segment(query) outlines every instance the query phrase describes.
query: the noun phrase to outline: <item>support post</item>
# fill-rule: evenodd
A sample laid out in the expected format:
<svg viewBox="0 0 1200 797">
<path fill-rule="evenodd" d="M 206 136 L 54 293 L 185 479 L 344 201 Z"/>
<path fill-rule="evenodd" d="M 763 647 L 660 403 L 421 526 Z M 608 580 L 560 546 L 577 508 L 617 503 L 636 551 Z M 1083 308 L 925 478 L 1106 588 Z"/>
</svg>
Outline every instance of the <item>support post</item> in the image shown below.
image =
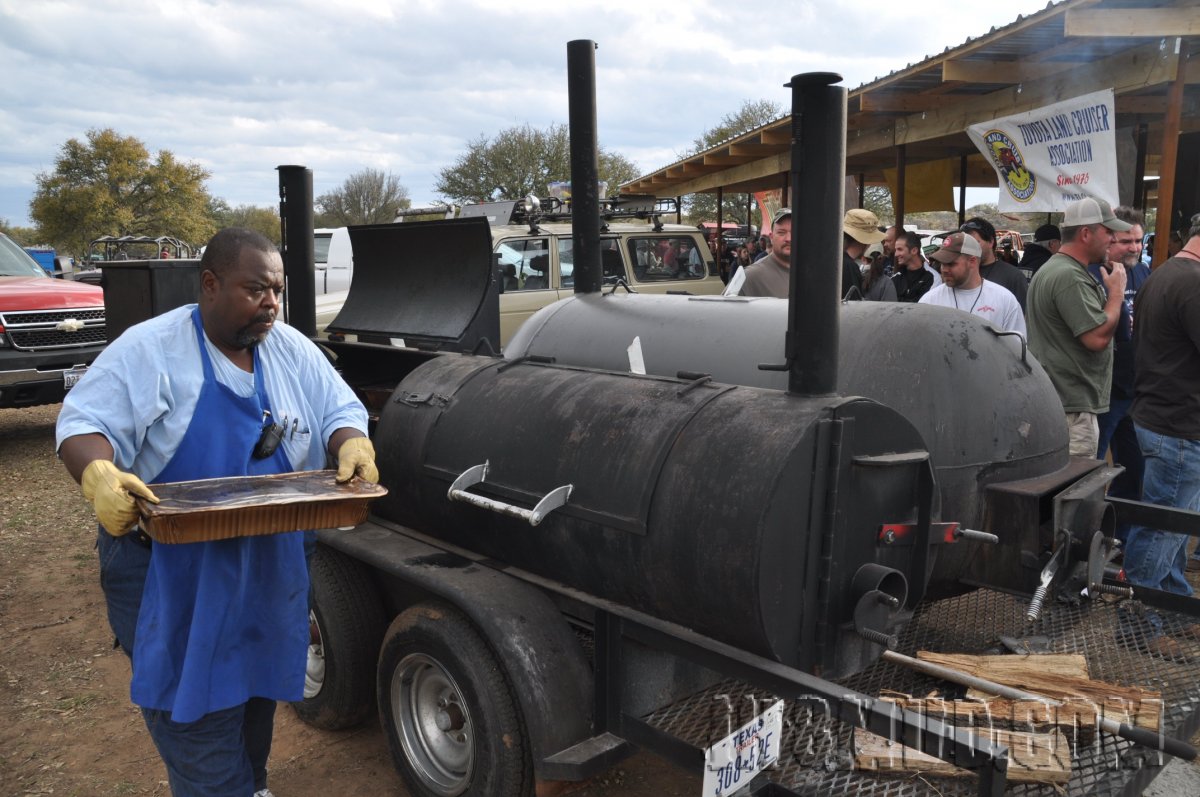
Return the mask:
<svg viewBox="0 0 1200 797">
<path fill-rule="evenodd" d="M 958 224 L 960 227 L 965 223 L 966 217 L 966 206 L 965 208 L 968 173 L 968 155 L 960 155 L 960 162 L 959 193 Z"/>
<path fill-rule="evenodd" d="M 1148 138 L 1148 125 L 1144 123 L 1139 123 L 1136 129 L 1136 156 L 1133 197 L 1133 206 L 1145 212 L 1145 173 Z"/>
<path fill-rule="evenodd" d="M 1182 100 L 1187 77 L 1186 60 L 1181 57 L 1182 39 L 1176 37 L 1174 41 L 1176 64 L 1176 75 L 1168 90 L 1167 107 L 1164 119 L 1157 203 L 1155 246 L 1150 265 L 1155 268 L 1167 259 L 1167 252 L 1173 223 L 1174 183 L 1177 162 Z"/>
</svg>

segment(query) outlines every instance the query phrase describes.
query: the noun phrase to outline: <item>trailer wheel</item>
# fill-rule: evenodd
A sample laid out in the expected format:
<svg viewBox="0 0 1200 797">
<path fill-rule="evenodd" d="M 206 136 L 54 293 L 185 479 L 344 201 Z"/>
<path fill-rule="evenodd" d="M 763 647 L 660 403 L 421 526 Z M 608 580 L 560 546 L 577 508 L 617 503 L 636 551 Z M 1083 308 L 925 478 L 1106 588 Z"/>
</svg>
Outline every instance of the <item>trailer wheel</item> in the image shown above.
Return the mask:
<svg viewBox="0 0 1200 797">
<path fill-rule="evenodd" d="M 326 546 L 318 546 L 310 562 L 310 638 L 303 700 L 292 704 L 300 718 L 308 724 L 327 730 L 339 730 L 359 724 L 374 712 L 374 667 L 386 622 L 379 593 L 366 567 L 350 557 Z"/>
<path fill-rule="evenodd" d="M 520 713 L 506 674 L 485 642 L 465 616 L 443 604 L 427 603 L 412 607 L 397 617 L 388 629 L 379 658 L 378 695 L 381 717 L 395 764 L 413 794 L 425 797 L 525 797 L 532 793 L 533 772 Z"/>
</svg>

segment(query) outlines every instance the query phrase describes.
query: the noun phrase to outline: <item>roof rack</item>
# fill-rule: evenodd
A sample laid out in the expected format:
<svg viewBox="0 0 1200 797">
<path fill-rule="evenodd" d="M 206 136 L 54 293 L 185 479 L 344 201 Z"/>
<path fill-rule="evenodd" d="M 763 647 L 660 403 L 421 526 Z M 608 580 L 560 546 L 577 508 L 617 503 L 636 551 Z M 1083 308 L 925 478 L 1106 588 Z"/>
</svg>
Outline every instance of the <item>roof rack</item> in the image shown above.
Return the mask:
<svg viewBox="0 0 1200 797">
<path fill-rule="evenodd" d="M 156 250 L 153 257 L 157 257 L 160 250 L 167 249 L 175 258 L 191 258 L 195 256 L 195 250 L 191 245 L 173 236 L 138 236 L 134 235 L 116 236 L 106 235 L 93 240 L 88 245 L 88 260 L 117 260 L 121 254 L 127 254 L 127 248 L 134 246 L 148 247 L 153 246 Z"/>
<path fill-rule="evenodd" d="M 402 209 L 396 211 L 394 222 L 401 222 L 405 220 L 409 217 L 424 216 L 439 216 L 444 219 L 451 219 L 455 218 L 458 208 L 452 204 L 442 204 L 438 205 L 423 207 Z"/>
<path fill-rule="evenodd" d="M 536 198 L 531 195 L 521 200 L 470 204 L 461 208 L 460 217 L 484 216 L 494 225 L 528 224 L 532 233 L 538 233 L 538 222 L 565 221 L 571 219 L 570 200 L 565 201 L 556 197 Z M 679 201 L 675 197 L 664 198 L 641 194 L 619 195 L 600 199 L 600 215 L 604 223 L 615 219 L 633 218 L 653 221 L 655 230 L 662 229 L 661 216 L 668 213 L 679 213 Z"/>
</svg>

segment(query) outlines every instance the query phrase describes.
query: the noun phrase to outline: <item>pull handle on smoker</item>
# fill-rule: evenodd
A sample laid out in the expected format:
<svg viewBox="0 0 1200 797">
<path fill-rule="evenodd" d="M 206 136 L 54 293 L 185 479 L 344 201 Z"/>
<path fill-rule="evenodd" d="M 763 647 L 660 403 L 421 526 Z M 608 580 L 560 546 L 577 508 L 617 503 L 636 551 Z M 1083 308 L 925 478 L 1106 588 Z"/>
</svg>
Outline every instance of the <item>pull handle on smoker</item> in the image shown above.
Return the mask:
<svg viewBox="0 0 1200 797">
<path fill-rule="evenodd" d="M 573 489 L 573 485 L 569 484 L 558 487 L 552 490 L 539 500 L 532 510 L 523 508 L 499 500 L 466 492 L 471 487 L 486 481 L 489 461 L 469 468 L 459 475 L 452 484 L 446 497 L 452 501 L 462 501 L 484 509 L 526 520 L 532 527 L 536 527 L 551 511 L 565 505 Z"/>
</svg>

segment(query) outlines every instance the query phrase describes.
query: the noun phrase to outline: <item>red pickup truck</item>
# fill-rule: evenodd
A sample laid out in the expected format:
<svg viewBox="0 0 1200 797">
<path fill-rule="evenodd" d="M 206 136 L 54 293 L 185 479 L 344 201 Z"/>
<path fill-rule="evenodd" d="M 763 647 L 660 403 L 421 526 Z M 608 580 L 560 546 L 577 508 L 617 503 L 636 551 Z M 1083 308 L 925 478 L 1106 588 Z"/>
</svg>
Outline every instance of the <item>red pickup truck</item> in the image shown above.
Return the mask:
<svg viewBox="0 0 1200 797">
<path fill-rule="evenodd" d="M 19 246 L 0 232 L 0 408 L 32 406 L 60 402 L 107 343 L 103 290 L 98 286 L 51 277 Z"/>
</svg>

